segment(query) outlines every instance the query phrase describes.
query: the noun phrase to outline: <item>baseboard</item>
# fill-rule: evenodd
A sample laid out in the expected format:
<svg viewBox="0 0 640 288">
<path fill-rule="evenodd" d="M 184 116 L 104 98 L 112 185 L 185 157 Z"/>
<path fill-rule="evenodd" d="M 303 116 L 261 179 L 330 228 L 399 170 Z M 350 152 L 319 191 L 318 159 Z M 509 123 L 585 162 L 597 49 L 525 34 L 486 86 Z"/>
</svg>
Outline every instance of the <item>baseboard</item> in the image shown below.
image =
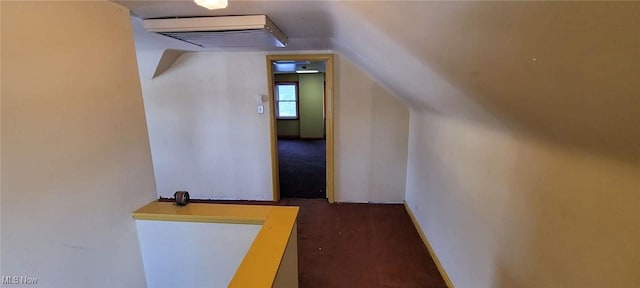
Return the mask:
<svg viewBox="0 0 640 288">
<path fill-rule="evenodd" d="M 440 273 L 444 280 L 446 285 L 450 288 L 455 288 L 451 280 L 445 270 L 434 251 L 421 227 L 418 222 L 415 216 L 406 201 L 404 201 L 404 205 L 406 210 L 410 217 L 417 231 L 428 250 L 431 257 L 435 263 Z"/>
</svg>

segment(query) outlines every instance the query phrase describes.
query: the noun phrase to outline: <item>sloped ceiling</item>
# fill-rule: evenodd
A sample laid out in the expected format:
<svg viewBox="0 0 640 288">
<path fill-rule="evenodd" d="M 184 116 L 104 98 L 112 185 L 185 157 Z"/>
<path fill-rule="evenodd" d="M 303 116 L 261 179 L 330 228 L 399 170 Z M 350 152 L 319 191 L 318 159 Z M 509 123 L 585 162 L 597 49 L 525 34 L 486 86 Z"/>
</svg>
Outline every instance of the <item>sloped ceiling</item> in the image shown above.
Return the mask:
<svg viewBox="0 0 640 288">
<path fill-rule="evenodd" d="M 291 44 L 286 50 L 315 50 L 332 49 L 348 57 L 416 110 L 425 110 L 518 132 L 526 133 L 545 140 L 584 148 L 635 163 L 640 163 L 640 2 L 447 2 L 397 1 L 230 1 L 228 9 L 211 11 L 198 7 L 191 1 L 117 1 L 131 9 L 135 16 L 142 18 L 219 15 L 266 14 L 289 36 Z M 148 40 L 149 46 L 183 49 L 182 44 L 141 34 L 145 31 L 136 30 L 136 38 Z"/>
</svg>

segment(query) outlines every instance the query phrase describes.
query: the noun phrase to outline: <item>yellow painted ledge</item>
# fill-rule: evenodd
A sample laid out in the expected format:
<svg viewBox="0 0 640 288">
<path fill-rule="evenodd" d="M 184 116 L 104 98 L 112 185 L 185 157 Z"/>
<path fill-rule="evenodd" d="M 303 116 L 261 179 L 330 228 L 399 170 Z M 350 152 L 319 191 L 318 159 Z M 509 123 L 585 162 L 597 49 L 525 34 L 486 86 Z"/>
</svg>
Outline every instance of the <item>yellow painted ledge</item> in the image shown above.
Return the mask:
<svg viewBox="0 0 640 288">
<path fill-rule="evenodd" d="M 273 206 L 243 205 L 219 204 L 193 203 L 186 206 L 178 206 L 171 202 L 152 202 L 147 205 L 133 212 L 133 219 L 144 220 L 173 221 L 190 222 L 224 223 L 243 224 L 263 224 Z"/>
<path fill-rule="evenodd" d="M 445 270 L 434 251 L 427 238 L 426 235 L 419 224 L 415 216 L 409 206 L 405 200 L 404 204 L 405 208 L 409 215 L 417 231 L 428 250 L 431 257 L 435 263 L 448 288 L 455 288 L 451 280 Z"/>
<path fill-rule="evenodd" d="M 299 208 L 282 206 L 244 205 L 193 203 L 186 206 L 177 206 L 170 202 L 152 202 L 132 213 L 134 219 L 141 220 L 172 221 L 218 223 L 251 224 L 263 224 L 261 228 L 231 281 L 228 287 L 272 287 L 287 246 L 291 233 L 295 233 L 294 229 Z"/>
</svg>

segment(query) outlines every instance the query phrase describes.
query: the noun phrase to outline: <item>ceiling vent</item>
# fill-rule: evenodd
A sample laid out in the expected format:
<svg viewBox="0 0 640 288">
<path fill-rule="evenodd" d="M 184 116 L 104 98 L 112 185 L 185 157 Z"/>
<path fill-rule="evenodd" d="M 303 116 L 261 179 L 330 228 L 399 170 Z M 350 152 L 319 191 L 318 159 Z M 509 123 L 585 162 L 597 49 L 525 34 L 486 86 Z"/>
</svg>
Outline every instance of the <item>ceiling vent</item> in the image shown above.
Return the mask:
<svg viewBox="0 0 640 288">
<path fill-rule="evenodd" d="M 206 48 L 225 47 L 286 47 L 288 43 L 287 37 L 282 32 L 266 15 L 248 15 L 246 16 L 193 17 L 189 18 L 149 19 L 143 21 L 144 28 L 148 31 L 163 35 Z"/>
</svg>

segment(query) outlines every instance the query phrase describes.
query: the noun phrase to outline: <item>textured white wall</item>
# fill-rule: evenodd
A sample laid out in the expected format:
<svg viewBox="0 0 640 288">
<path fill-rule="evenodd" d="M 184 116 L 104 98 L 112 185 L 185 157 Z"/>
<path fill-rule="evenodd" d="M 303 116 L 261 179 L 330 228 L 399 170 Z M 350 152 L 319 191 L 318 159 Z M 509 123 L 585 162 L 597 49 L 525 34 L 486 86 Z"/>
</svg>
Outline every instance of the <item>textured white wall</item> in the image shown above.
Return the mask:
<svg viewBox="0 0 640 288">
<path fill-rule="evenodd" d="M 171 197 L 176 190 L 188 190 L 194 198 L 272 200 L 269 125 L 270 102 L 265 104 L 265 114 L 257 114 L 255 94 L 267 94 L 265 52 L 200 52 L 183 54 L 163 75 L 150 79 L 162 51 L 139 49 L 138 54 L 142 85 L 159 197 Z M 408 126 L 408 109 L 367 75 L 343 57 L 337 56 L 336 60 L 335 117 L 336 200 L 352 202 L 402 202 L 404 196 Z"/>
<path fill-rule="evenodd" d="M 36 276 L 40 287 L 145 287 L 143 266 L 131 212 L 154 199 L 156 195 L 142 100 L 128 10 L 109 2 L 3 2 L 2 7 L 2 164 L 1 245 L 2 276 Z"/>
<path fill-rule="evenodd" d="M 411 111 L 411 121 L 406 200 L 456 287 L 640 287 L 640 212 L 640 168 L 637 163 L 620 161 L 571 146 L 561 146 L 540 141 L 505 130 L 501 130 L 471 122 Z"/>
<path fill-rule="evenodd" d="M 262 225 L 242 224 L 206 223 L 160 221 L 137 220 L 136 223 L 148 288 L 199 287 L 227 287 L 232 278 L 254 240 Z"/>
</svg>

